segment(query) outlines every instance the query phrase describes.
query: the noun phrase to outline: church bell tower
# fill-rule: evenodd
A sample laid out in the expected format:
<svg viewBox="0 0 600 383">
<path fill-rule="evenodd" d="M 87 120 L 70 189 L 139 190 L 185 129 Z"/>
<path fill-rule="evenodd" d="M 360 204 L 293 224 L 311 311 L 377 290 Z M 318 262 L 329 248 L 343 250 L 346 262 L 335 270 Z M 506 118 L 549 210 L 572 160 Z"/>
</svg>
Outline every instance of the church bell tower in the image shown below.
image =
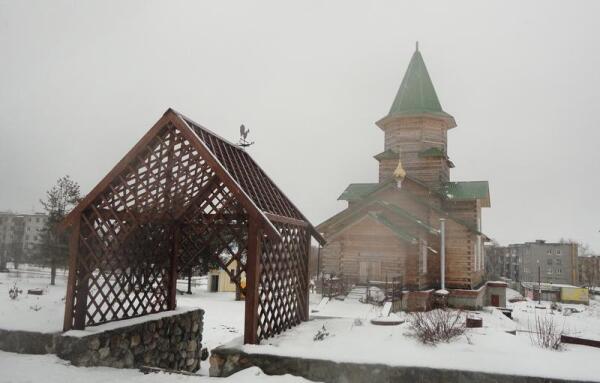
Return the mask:
<svg viewBox="0 0 600 383">
<path fill-rule="evenodd" d="M 453 165 L 447 155 L 447 131 L 456 126 L 454 118 L 449 114 L 443 111 L 417 44 L 416 49 L 412 57 L 399 89 L 388 114 L 376 123 L 384 132 L 384 151 L 375 156 L 379 163 L 379 182 L 385 181 L 392 176 L 400 160 L 407 175 L 416 179 L 433 188 L 439 187 L 441 183 L 449 181 L 449 171 Z"/>
</svg>

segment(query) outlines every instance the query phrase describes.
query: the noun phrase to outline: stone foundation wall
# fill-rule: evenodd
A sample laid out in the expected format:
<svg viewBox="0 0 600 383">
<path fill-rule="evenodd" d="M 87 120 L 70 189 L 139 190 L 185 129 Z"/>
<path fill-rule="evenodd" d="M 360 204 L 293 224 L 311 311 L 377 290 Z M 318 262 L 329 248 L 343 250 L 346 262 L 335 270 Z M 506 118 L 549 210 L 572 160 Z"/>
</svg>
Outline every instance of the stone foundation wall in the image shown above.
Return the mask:
<svg viewBox="0 0 600 383">
<path fill-rule="evenodd" d="M 403 292 L 402 299 L 402 310 L 409 312 L 422 311 L 426 311 L 431 308 L 432 300 L 432 289 L 427 291 L 417 291 Z"/>
<path fill-rule="evenodd" d="M 392 366 L 380 364 L 374 364 L 339 362 L 329 360 L 311 359 L 263 354 L 248 354 L 236 349 L 229 349 L 220 347 L 212 350 L 210 360 L 210 376 L 221 377 L 229 376 L 243 369 L 253 366 L 260 367 L 267 375 L 277 375 L 290 374 L 303 377 L 310 380 L 329 383 L 386 383 L 390 382 L 451 383 L 567 383 L 575 383 L 580 381 L 491 373 L 461 370 L 453 370 L 421 367 L 401 366 Z"/>
<path fill-rule="evenodd" d="M 8 330 L 0 329 L 0 350 L 10 352 L 32 354 L 41 354 L 54 353 L 55 347 L 55 339 L 61 334 L 57 333 L 43 333 L 26 331 Z"/>
<path fill-rule="evenodd" d="M 152 319 L 152 315 L 144 322 L 127 325 L 127 322 L 139 320 L 144 317 L 126 321 L 124 327 L 112 328 L 119 322 L 113 322 L 103 326 L 111 325 L 108 329 L 88 334 L 83 331 L 70 331 L 56 338 L 56 354 L 78 366 L 105 366 L 119 368 L 138 368 L 142 366 L 147 366 L 195 372 L 200 368 L 200 364 L 202 344 L 203 310 L 198 309 Z"/>
<path fill-rule="evenodd" d="M 492 306 L 492 298 L 491 300 L 492 295 L 497 295 L 499 299 L 498 303 L 499 307 L 506 307 L 507 305 L 506 289 L 508 285 L 503 282 L 488 282 L 486 288 L 486 294 L 485 305 Z"/>
<path fill-rule="evenodd" d="M 480 288 L 476 290 L 472 290 L 450 289 L 449 291 L 450 293 L 448 297 L 448 306 L 454 308 L 473 310 L 479 310 L 483 308 L 484 304 L 484 300 L 486 293 L 486 287 L 485 285 Z"/>
</svg>

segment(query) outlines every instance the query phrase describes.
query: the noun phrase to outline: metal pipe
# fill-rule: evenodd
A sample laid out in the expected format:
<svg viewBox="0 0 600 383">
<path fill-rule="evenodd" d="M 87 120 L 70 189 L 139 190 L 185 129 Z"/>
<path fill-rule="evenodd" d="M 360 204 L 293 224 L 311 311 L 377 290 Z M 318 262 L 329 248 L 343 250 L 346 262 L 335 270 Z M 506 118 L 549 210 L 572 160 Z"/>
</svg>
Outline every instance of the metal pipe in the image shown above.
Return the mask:
<svg viewBox="0 0 600 383">
<path fill-rule="evenodd" d="M 538 293 L 538 304 L 542 305 L 541 304 L 541 297 L 542 293 L 541 280 L 541 268 L 540 261 L 538 258 L 537 262 L 538 266 L 538 288 L 539 286 Z"/>
<path fill-rule="evenodd" d="M 444 290 L 445 288 L 445 220 L 444 218 L 440 218 L 440 235 L 441 239 L 440 252 L 440 259 L 441 263 L 440 267 L 441 281 L 441 289 Z"/>
</svg>

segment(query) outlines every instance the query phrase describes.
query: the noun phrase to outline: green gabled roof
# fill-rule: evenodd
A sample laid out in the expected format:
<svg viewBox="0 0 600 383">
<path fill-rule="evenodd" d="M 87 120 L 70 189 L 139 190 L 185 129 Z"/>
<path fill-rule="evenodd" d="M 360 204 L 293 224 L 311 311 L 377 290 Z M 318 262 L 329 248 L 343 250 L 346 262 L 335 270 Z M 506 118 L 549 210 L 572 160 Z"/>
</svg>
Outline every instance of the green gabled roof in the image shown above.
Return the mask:
<svg viewBox="0 0 600 383">
<path fill-rule="evenodd" d="M 490 201 L 489 190 L 489 185 L 487 181 L 472 181 L 470 182 L 447 182 L 443 184 L 439 191 L 442 196 L 448 200 L 453 201 L 480 200 L 484 203 L 484 206 L 489 206 Z"/>
<path fill-rule="evenodd" d="M 390 221 L 385 217 L 381 214 L 374 212 L 367 213 L 374 219 L 378 222 L 387 227 L 392 231 L 395 235 L 404 240 L 413 243 L 417 243 L 418 239 L 407 232 Z"/>
<path fill-rule="evenodd" d="M 443 150 L 436 147 L 432 147 L 419 152 L 419 157 L 436 157 L 447 158 L 446 154 Z"/>
<path fill-rule="evenodd" d="M 378 189 L 382 189 L 395 182 L 392 178 L 379 184 L 353 184 L 349 185 L 345 192 L 338 199 L 342 200 L 346 199 L 345 194 L 353 185 L 371 185 L 371 191 L 366 192 L 352 201 L 363 200 L 354 208 L 345 210 L 331 217 L 316 227 L 318 228 L 322 228 L 327 225 L 331 225 L 335 221 L 348 219 L 349 217 L 353 217 L 353 221 L 361 216 L 361 212 L 353 209 L 361 209 L 369 204 L 386 201 L 379 200 L 369 195 L 378 190 Z M 404 188 L 404 192 L 414 201 L 435 211 L 444 217 L 446 217 L 462 225 L 474 233 L 483 235 L 487 237 L 484 233 L 480 232 L 475 226 L 459 218 L 458 218 L 437 206 L 409 191 Z M 489 199 L 487 202 L 489 208 Z"/>
<path fill-rule="evenodd" d="M 386 208 L 393 213 L 398 215 L 416 224 L 421 227 L 426 229 L 429 233 L 437 235 L 439 231 L 417 217 L 411 214 L 405 210 L 394 204 L 386 201 L 381 200 L 377 203 Z"/>
<path fill-rule="evenodd" d="M 365 196 L 369 194 L 376 189 L 380 185 L 377 183 L 354 183 L 350 184 L 338 198 L 338 200 L 345 200 L 351 202 L 356 201 L 361 199 Z"/>
<path fill-rule="evenodd" d="M 400 158 L 400 154 L 390 149 L 388 149 L 376 155 L 373 157 L 377 160 L 392 159 L 398 159 Z"/>
<path fill-rule="evenodd" d="M 408 67 L 394 101 L 387 116 L 415 115 L 420 114 L 430 114 L 451 117 L 447 113 L 443 111 L 422 56 L 418 49 L 414 53 L 411 59 Z"/>
</svg>

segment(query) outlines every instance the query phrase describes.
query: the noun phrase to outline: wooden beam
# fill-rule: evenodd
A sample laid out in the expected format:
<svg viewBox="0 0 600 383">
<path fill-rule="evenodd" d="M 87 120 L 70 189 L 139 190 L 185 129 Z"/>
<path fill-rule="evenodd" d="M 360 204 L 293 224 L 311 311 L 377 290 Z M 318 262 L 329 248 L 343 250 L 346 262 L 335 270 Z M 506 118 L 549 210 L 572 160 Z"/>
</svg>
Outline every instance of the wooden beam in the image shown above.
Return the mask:
<svg viewBox="0 0 600 383">
<path fill-rule="evenodd" d="M 80 214 L 97 196 L 109 186 L 120 173 L 124 171 L 131 162 L 136 159 L 138 152 L 146 147 L 157 134 L 171 119 L 170 108 L 163 115 L 145 135 L 138 142 L 113 168 L 81 201 L 57 226 L 57 230 L 63 231 L 69 226 L 73 224 L 76 216 Z"/>
<path fill-rule="evenodd" d="M 73 312 L 75 297 L 74 297 L 77 270 L 77 266 L 79 247 L 80 225 L 81 220 L 80 215 L 76 216 L 70 235 L 69 244 L 69 268 L 67 290 L 65 300 L 65 308 L 63 326 L 63 331 L 67 331 L 71 329 L 73 325 Z"/>
<path fill-rule="evenodd" d="M 246 209 L 251 217 L 255 216 L 263 222 L 266 229 L 266 233 L 275 240 L 281 240 L 280 234 L 270 221 L 267 219 L 262 211 L 256 204 L 242 189 L 235 179 L 231 176 L 227 170 L 210 150 L 197 134 L 187 123 L 187 122 L 173 111 L 171 109 L 166 113 L 174 118 L 169 119 L 194 146 L 204 160 L 208 163 L 211 168 L 220 179 L 236 197 Z"/>
<path fill-rule="evenodd" d="M 179 224 L 175 222 L 173 229 L 173 245 L 170 257 L 169 284 L 168 307 L 169 310 L 174 310 L 176 307 L 176 298 L 177 276 L 177 265 L 179 254 L 180 249 L 181 229 Z"/>
<path fill-rule="evenodd" d="M 300 292 L 304 295 L 303 316 L 302 321 L 309 321 L 309 300 L 310 296 L 309 287 L 310 276 L 309 272 L 309 268 L 311 249 L 311 234 L 308 230 L 306 233 L 306 252 L 307 250 L 305 261 L 303 265 L 304 273 L 306 280 L 302 282 L 304 283 L 304 291 Z"/>
<path fill-rule="evenodd" d="M 245 313 L 244 344 L 258 344 L 258 303 L 260 267 L 260 261 L 262 249 L 262 231 L 257 224 L 257 218 L 252 218 L 249 223 L 248 236 L 248 242 L 246 270 L 246 282 Z"/>
<path fill-rule="evenodd" d="M 76 288 L 75 300 L 74 315 L 74 320 L 73 329 L 82 330 L 85 328 L 86 317 L 87 313 L 87 301 L 89 289 L 88 282 L 89 284 L 89 274 L 80 269 L 78 266 L 75 270 L 77 272 L 76 279 L 77 283 Z"/>
<path fill-rule="evenodd" d="M 265 212 L 265 215 L 269 220 L 281 223 L 294 225 L 297 226 L 304 227 L 308 227 L 310 224 L 306 221 L 304 221 L 292 218 L 286 217 L 271 213 Z"/>
</svg>

